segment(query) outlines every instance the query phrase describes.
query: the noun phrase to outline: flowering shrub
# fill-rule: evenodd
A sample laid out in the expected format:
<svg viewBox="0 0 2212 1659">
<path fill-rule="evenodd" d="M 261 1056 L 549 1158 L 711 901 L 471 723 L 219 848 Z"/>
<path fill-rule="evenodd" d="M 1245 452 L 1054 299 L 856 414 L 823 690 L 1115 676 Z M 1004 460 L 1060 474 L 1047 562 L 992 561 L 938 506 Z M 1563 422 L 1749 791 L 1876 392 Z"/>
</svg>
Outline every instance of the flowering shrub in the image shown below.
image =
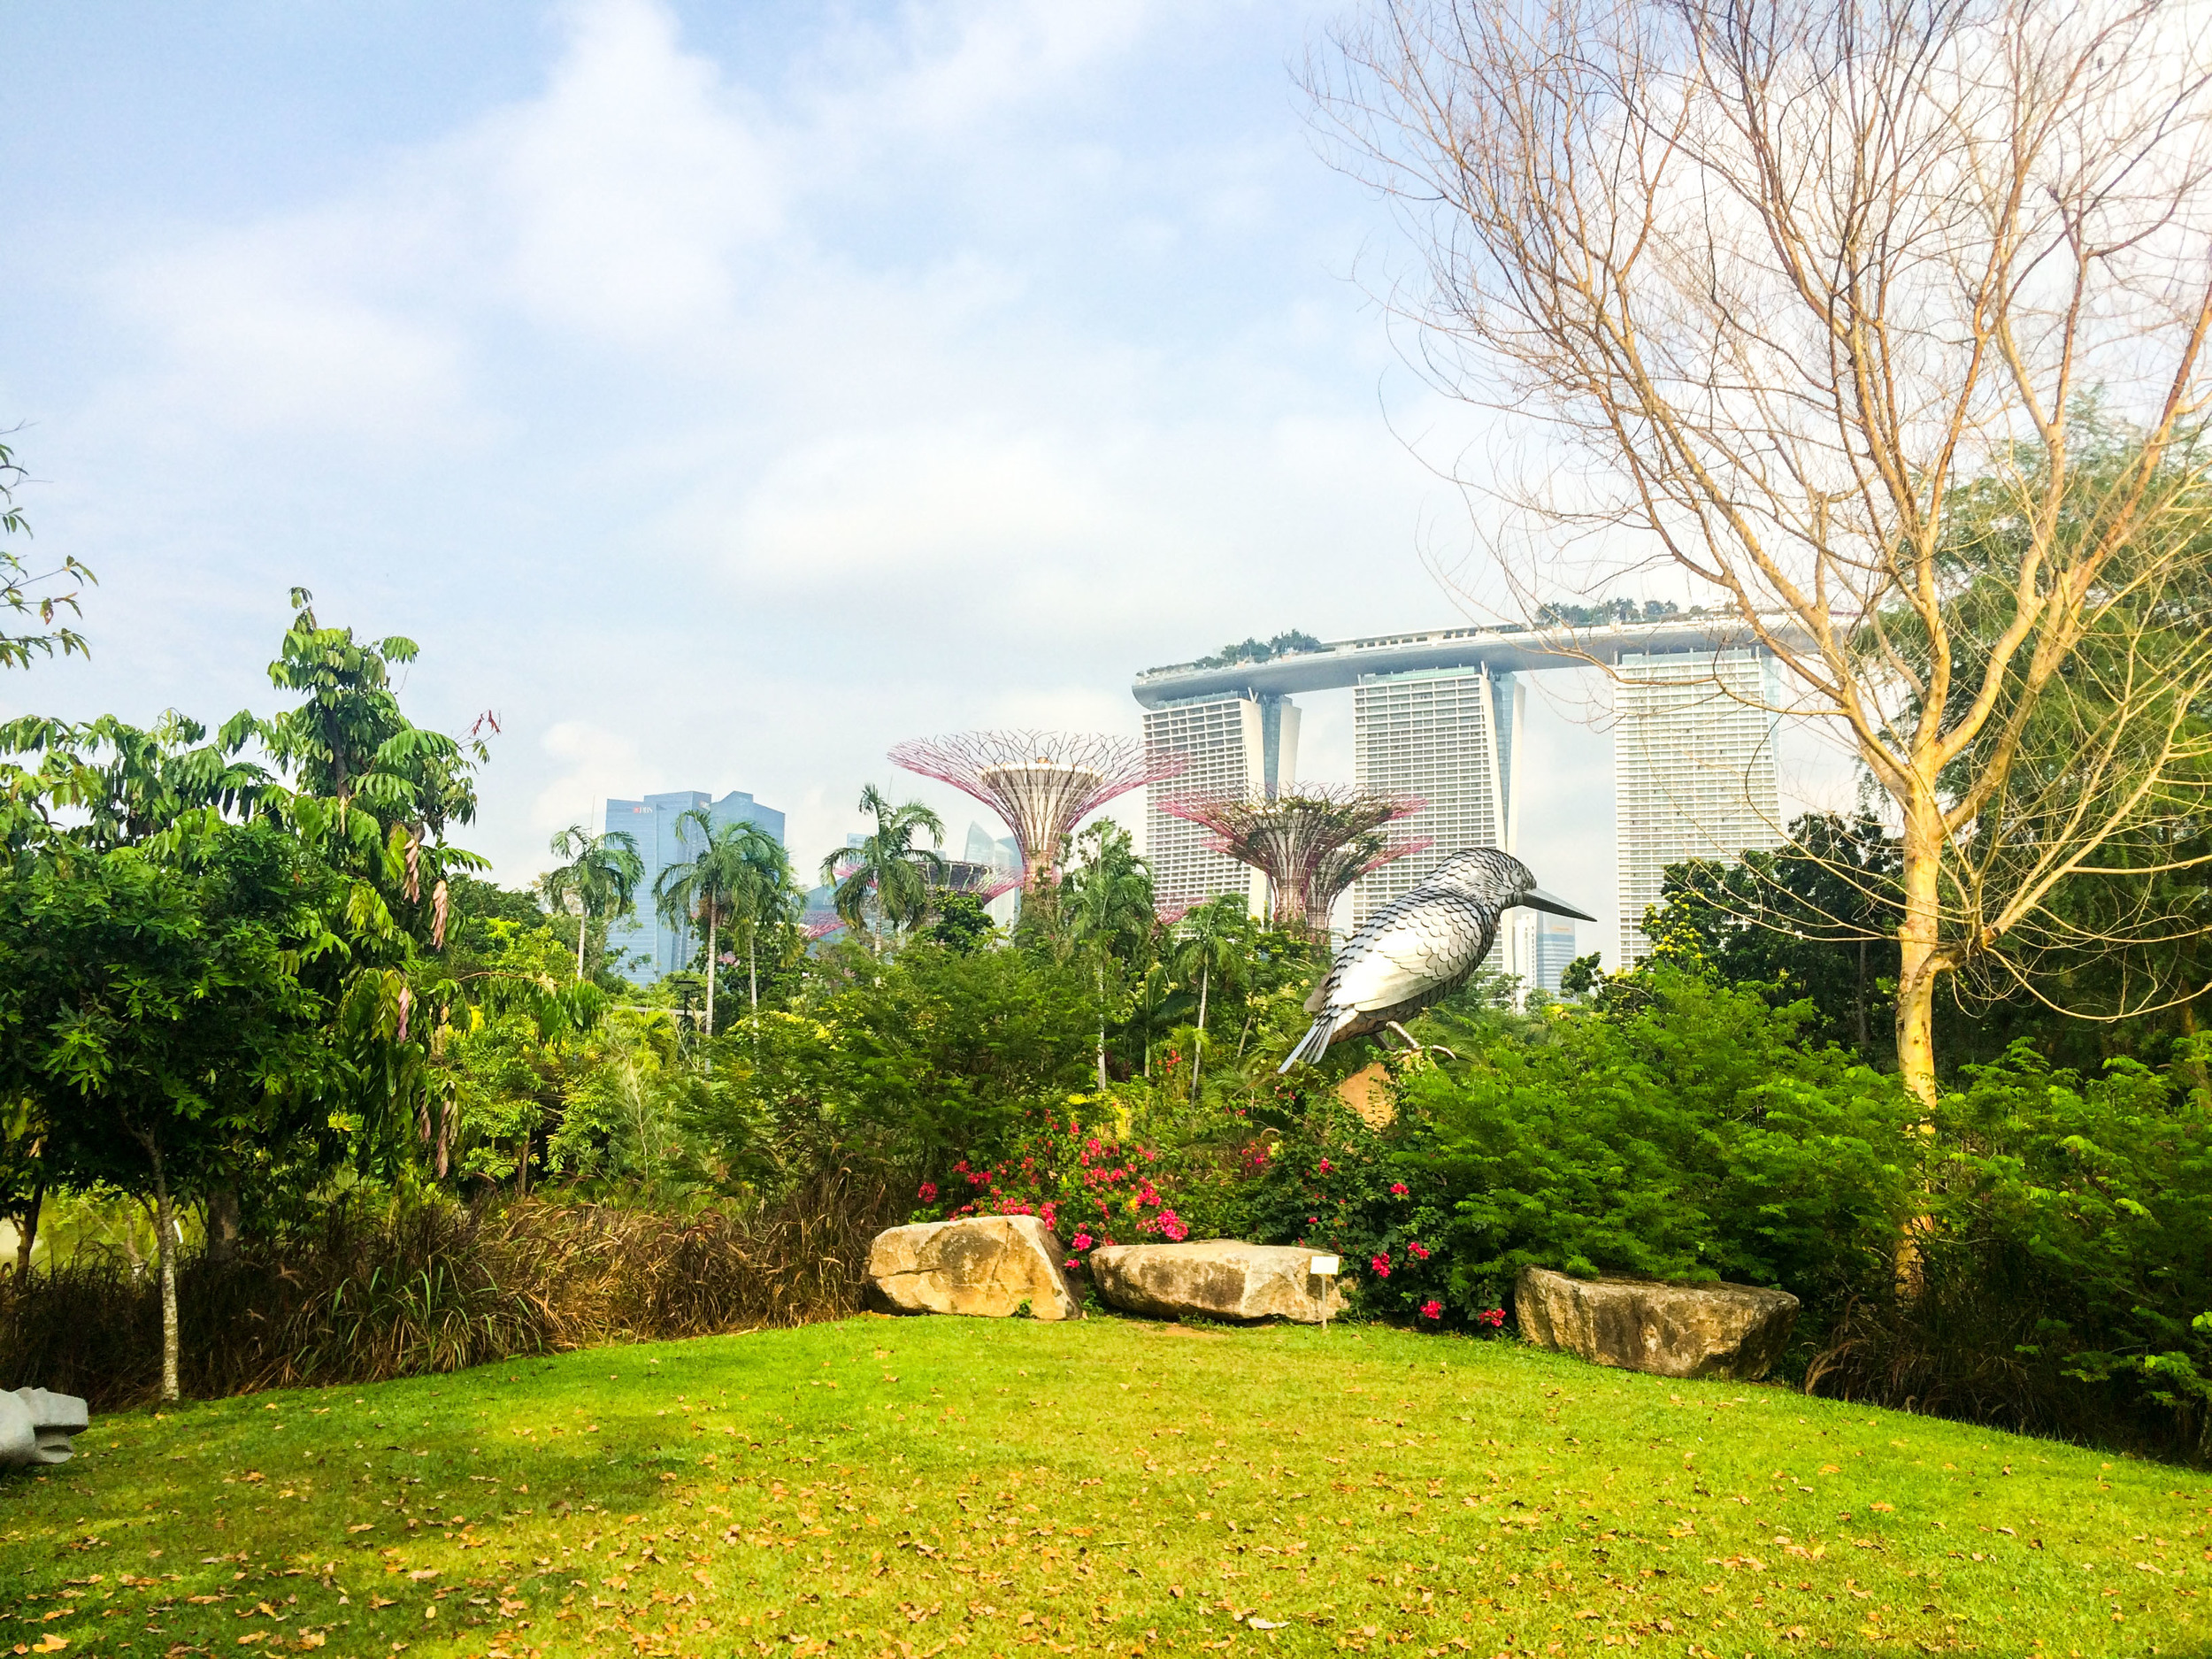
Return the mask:
<svg viewBox="0 0 2212 1659">
<path fill-rule="evenodd" d="M 1189 1225 L 1169 1202 L 1170 1176 L 1160 1165 L 1157 1148 L 1109 1139 L 1107 1130 L 1086 1128 L 1079 1112 L 1095 1098 L 1077 1094 L 1069 1098 L 1067 1115 L 1048 1118 L 1014 1144 L 994 1167 L 978 1167 L 964 1157 L 954 1164 L 953 1172 L 967 1187 L 964 1202 L 948 1203 L 949 1215 L 1035 1215 L 1077 1252 L 1154 1237 L 1179 1242 L 1189 1235 Z"/>
<path fill-rule="evenodd" d="M 1441 1301 L 1432 1298 L 1421 1305 L 1418 1311 L 1422 1317 L 1432 1321 L 1440 1320 L 1443 1311 Z"/>
<path fill-rule="evenodd" d="M 918 1191 L 918 1197 L 923 1203 L 933 1203 L 937 1200 L 939 1189 L 934 1182 L 926 1180 L 921 1183 Z"/>
</svg>

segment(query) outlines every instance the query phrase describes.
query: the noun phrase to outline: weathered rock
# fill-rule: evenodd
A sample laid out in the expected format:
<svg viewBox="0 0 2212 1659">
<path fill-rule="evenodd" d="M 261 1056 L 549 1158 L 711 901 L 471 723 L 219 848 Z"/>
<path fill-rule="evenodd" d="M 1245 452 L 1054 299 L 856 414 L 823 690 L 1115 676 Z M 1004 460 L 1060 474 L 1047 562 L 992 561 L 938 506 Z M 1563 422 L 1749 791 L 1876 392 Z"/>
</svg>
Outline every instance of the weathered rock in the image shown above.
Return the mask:
<svg viewBox="0 0 2212 1659">
<path fill-rule="evenodd" d="M 945 1313 L 1000 1317 L 1014 1316 L 1026 1303 L 1030 1316 L 1045 1321 L 1080 1317 L 1082 1305 L 1064 1271 L 1067 1250 L 1037 1217 L 1002 1216 L 969 1217 L 888 1228 L 872 1242 L 868 1265 L 870 1304 L 884 1310 L 903 1313 Z"/>
<path fill-rule="evenodd" d="M 0 1465 L 50 1465 L 66 1462 L 74 1455 L 71 1437 L 88 1428 L 88 1403 L 80 1398 L 35 1388 L 0 1393 Z"/>
<path fill-rule="evenodd" d="M 1156 1317 L 1197 1317 L 1241 1322 L 1278 1318 L 1312 1325 L 1321 1322 L 1323 1282 L 1309 1272 L 1313 1251 L 1292 1247 L 1255 1245 L 1230 1239 L 1167 1243 L 1100 1247 L 1087 1258 L 1101 1298 L 1117 1308 Z M 1346 1305 L 1341 1290 L 1330 1280 L 1328 1311 L 1340 1313 Z"/>
<path fill-rule="evenodd" d="M 1772 1365 L 1787 1343 L 1801 1303 L 1786 1292 L 1732 1284 L 1685 1285 L 1612 1279 L 1585 1280 L 1548 1270 L 1525 1266 L 1516 1285 L 1515 1310 L 1522 1334 L 1540 1346 L 1567 1351 L 1601 1364 L 1673 1377 L 1756 1379 Z"/>
</svg>

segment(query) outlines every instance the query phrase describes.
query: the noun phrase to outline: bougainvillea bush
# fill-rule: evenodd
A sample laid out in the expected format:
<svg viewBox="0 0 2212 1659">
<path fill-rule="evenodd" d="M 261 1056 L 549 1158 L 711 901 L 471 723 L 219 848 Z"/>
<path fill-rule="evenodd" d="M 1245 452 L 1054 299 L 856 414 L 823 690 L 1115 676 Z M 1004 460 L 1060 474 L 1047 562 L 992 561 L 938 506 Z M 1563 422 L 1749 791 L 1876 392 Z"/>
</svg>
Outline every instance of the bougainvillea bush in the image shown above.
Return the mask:
<svg viewBox="0 0 2212 1659">
<path fill-rule="evenodd" d="M 1179 1241 L 1190 1236 L 1190 1228 L 1171 1201 L 1172 1179 L 1157 1149 L 1095 1122 L 1097 1108 L 1110 1103 L 1107 1096 L 1070 1094 L 1064 1114 L 1038 1115 L 1029 1133 L 1014 1140 L 997 1160 L 987 1164 L 962 1157 L 945 1183 L 926 1182 L 918 1194 L 932 1218 L 979 1215 L 1034 1215 L 1070 1248 L 1072 1265 L 1098 1246 L 1145 1241 Z"/>
</svg>

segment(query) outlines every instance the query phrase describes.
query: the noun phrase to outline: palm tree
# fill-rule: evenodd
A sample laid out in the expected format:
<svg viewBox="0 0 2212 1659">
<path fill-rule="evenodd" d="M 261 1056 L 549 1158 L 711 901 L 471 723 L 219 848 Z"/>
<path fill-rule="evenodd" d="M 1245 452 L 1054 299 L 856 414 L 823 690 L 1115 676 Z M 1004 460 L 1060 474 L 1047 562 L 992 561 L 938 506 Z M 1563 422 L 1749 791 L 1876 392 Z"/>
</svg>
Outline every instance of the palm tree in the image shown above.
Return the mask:
<svg viewBox="0 0 2212 1659">
<path fill-rule="evenodd" d="M 1187 976 L 1195 972 L 1199 992 L 1197 1032 L 1191 1086 L 1194 1099 L 1202 1071 L 1210 980 L 1216 974 L 1233 983 L 1241 964 L 1250 921 L 1245 898 L 1227 894 L 1194 908 L 1184 917 L 1175 955 L 1176 969 Z"/>
<path fill-rule="evenodd" d="M 917 837 L 926 833 L 933 843 L 943 841 L 944 826 L 937 814 L 918 801 L 895 806 L 872 783 L 864 787 L 858 810 L 873 816 L 877 827 L 858 844 L 837 850 L 822 861 L 823 879 L 833 885 L 833 902 L 837 913 L 856 934 L 866 932 L 866 911 L 872 895 L 881 923 L 893 933 L 918 924 L 928 916 L 933 888 L 942 878 L 946 861 L 934 847 L 917 845 Z"/>
<path fill-rule="evenodd" d="M 733 892 L 732 924 L 743 931 L 747 955 L 749 1010 L 756 1050 L 758 1044 L 758 1018 L 757 941 L 763 929 L 793 922 L 804 901 L 794 884 L 792 869 L 785 849 L 772 834 L 749 823 L 738 839 L 738 854 L 743 866 Z"/>
<path fill-rule="evenodd" d="M 634 838 L 628 832 L 614 831 L 595 837 L 580 824 L 569 826 L 552 839 L 549 850 L 570 862 L 546 876 L 542 887 L 549 902 L 564 907 L 572 896 L 580 908 L 577 976 L 580 982 L 585 978 L 586 939 L 593 920 L 607 921 L 631 911 L 636 889 L 646 873 Z"/>
<path fill-rule="evenodd" d="M 707 808 L 692 808 L 679 816 L 676 826 L 679 837 L 695 828 L 699 838 L 692 858 L 664 868 L 653 890 L 661 914 L 675 927 L 700 922 L 705 926 L 707 966 L 704 1027 L 710 1036 L 716 1030 L 714 1011 L 719 930 L 724 923 L 746 914 L 748 903 L 760 895 L 765 870 L 787 881 L 787 865 L 781 846 L 769 832 L 749 821 L 716 826 Z M 749 933 L 749 950 L 757 930 L 757 914 Z M 753 986 L 757 1010 L 757 976 Z"/>
<path fill-rule="evenodd" d="M 1106 966 L 1118 947 L 1146 937 L 1155 922 L 1151 872 L 1146 861 L 1134 853 L 1129 833 L 1109 820 L 1101 820 L 1082 833 L 1082 861 L 1065 880 L 1064 889 L 1071 902 L 1064 912 L 1075 942 L 1092 954 L 1098 1013 L 1096 1062 L 1098 1086 L 1102 1091 L 1109 1083 L 1106 1067 Z"/>
</svg>

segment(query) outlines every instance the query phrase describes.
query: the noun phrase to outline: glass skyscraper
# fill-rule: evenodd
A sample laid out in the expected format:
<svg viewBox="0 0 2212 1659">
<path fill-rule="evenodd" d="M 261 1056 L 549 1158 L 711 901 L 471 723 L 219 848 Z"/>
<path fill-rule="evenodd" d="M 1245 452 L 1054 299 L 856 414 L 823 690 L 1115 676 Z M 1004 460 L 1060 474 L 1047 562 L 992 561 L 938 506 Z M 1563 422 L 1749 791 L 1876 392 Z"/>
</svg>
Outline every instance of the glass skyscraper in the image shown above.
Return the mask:
<svg viewBox="0 0 2212 1659">
<path fill-rule="evenodd" d="M 699 790 L 650 795 L 640 800 L 608 800 L 604 830 L 631 834 L 646 872 L 635 895 L 634 913 L 613 923 L 607 941 L 611 968 L 640 983 L 650 983 L 664 974 L 688 967 L 697 943 L 688 925 L 672 924 L 660 914 L 652 890 L 664 870 L 694 857 L 701 841 L 696 825 L 678 823 L 687 811 L 707 810 L 710 822 L 718 827 L 741 822 L 757 824 L 784 843 L 785 814 L 758 803 L 749 793 L 733 791 L 716 802 Z"/>
</svg>

